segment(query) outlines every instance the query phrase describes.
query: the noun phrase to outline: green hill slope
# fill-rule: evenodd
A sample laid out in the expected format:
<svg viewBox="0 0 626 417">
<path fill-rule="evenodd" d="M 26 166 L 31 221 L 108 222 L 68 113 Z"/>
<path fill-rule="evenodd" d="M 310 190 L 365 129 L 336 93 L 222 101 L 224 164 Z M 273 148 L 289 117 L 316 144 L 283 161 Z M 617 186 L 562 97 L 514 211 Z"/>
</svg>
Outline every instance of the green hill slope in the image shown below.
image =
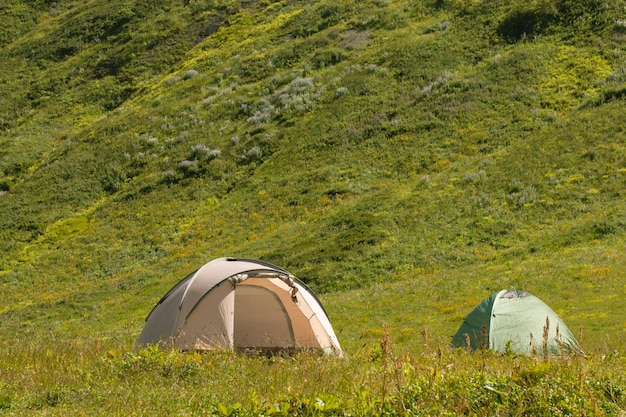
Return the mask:
<svg viewBox="0 0 626 417">
<path fill-rule="evenodd" d="M 60 335 L 69 338 L 136 334 L 150 308 L 173 283 L 208 260 L 225 255 L 259 258 L 289 269 L 320 293 L 348 347 L 384 321 L 413 332 L 430 325 L 434 332 L 449 335 L 472 306 L 493 291 L 507 287 L 525 289 L 543 298 L 573 327 L 591 331 L 590 343 L 599 349 L 623 338 L 625 319 L 620 306 L 624 291 L 626 224 L 626 135 L 623 124 L 626 84 L 625 13 L 619 3 L 546 0 L 536 2 L 410 1 L 273 2 L 195 1 L 30 2 L 14 0 L 2 6 L 4 32 L 0 40 L 0 284 L 3 295 L 1 337 Z"/>
</svg>

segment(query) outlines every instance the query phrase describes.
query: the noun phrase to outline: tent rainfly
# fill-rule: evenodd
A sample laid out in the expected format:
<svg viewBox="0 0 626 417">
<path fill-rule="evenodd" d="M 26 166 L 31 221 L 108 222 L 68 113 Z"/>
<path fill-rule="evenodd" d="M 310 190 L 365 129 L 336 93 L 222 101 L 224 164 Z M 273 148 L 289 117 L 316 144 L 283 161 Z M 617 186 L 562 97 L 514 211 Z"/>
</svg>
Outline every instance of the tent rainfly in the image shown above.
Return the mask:
<svg viewBox="0 0 626 417">
<path fill-rule="evenodd" d="M 482 349 L 490 349 L 501 353 L 510 352 L 532 355 L 555 356 L 574 353 L 583 354 L 582 350 L 574 336 L 556 313 L 540 299 L 525 291 L 513 290 L 503 290 L 493 294 L 481 302 L 466 318 L 452 340 L 452 347 L 468 347 L 473 350 Z"/>
<path fill-rule="evenodd" d="M 183 350 L 227 349 L 246 352 L 269 353 L 285 353 L 301 350 L 315 349 L 343 357 L 343 353 L 325 310 L 315 295 L 304 283 L 284 269 L 262 261 L 248 259 L 218 258 L 206 264 L 183 279 L 165 294 L 149 314 L 138 342 L 139 347 L 155 344 L 164 345 Z"/>
</svg>

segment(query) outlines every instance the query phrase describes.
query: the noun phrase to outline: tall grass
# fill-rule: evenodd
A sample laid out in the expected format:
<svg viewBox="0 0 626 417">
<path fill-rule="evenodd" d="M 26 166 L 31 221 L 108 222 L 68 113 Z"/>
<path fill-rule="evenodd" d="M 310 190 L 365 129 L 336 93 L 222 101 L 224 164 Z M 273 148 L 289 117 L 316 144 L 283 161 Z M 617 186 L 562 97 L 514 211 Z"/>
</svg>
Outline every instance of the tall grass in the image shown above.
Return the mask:
<svg viewBox="0 0 626 417">
<path fill-rule="evenodd" d="M 308 416 L 513 415 L 587 415 L 591 416 L 616 415 L 626 410 L 626 363 L 619 353 L 546 359 L 512 355 L 501 355 L 483 351 L 473 354 L 461 349 L 453 350 L 424 333 L 420 346 L 409 350 L 396 346 L 387 330 L 383 328 L 383 334 L 377 341 L 352 352 L 347 360 L 306 352 L 292 357 L 251 357 L 230 352 L 190 352 L 164 351 L 151 347 L 136 352 L 129 341 L 109 340 L 68 343 L 53 337 L 45 343 L 22 339 L 17 343 L 3 344 L 0 351 L 0 405 L 3 415 L 167 415 L 256 416 L 261 415 Z"/>
</svg>

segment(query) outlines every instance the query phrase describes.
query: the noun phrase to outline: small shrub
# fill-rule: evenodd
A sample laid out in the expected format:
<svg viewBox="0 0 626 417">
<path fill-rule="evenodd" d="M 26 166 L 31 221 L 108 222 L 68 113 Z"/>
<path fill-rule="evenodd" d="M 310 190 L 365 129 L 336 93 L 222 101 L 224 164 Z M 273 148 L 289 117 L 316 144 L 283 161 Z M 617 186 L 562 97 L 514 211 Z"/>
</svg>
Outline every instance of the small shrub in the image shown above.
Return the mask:
<svg viewBox="0 0 626 417">
<path fill-rule="evenodd" d="M 343 50 L 339 49 L 322 49 L 324 50 L 317 51 L 313 57 L 312 60 L 313 67 L 317 69 L 335 65 L 347 58 L 347 54 Z"/>
<path fill-rule="evenodd" d="M 173 170 L 168 170 L 162 173 L 165 181 L 168 182 L 174 182 L 174 181 L 176 177 L 176 172 Z"/>
<path fill-rule="evenodd" d="M 535 202 L 536 198 L 536 191 L 534 186 L 528 186 L 516 179 L 513 179 L 509 184 L 507 188 L 506 201 L 512 206 L 517 208 L 521 208 L 528 204 Z"/>
<path fill-rule="evenodd" d="M 184 160 L 180 162 L 179 161 L 178 167 L 181 172 L 187 177 L 191 177 L 197 175 L 199 171 L 198 168 L 198 164 L 196 160 Z"/>
<path fill-rule="evenodd" d="M 622 34 L 626 34 L 626 19 L 617 19 L 613 27 L 613 31 L 616 33 Z"/>
<path fill-rule="evenodd" d="M 208 160 L 216 158 L 221 155 L 221 151 L 218 149 L 212 149 L 207 153 L 206 158 Z"/>
<path fill-rule="evenodd" d="M 480 171 L 478 172 L 471 172 L 467 174 L 463 177 L 462 182 L 466 184 L 470 184 L 477 183 L 482 181 L 485 175 L 484 171 Z"/>
<path fill-rule="evenodd" d="M 262 124 L 268 121 L 276 111 L 275 106 L 267 99 L 263 98 L 257 105 L 254 110 L 251 116 L 246 119 L 247 122 L 254 124 Z"/>
<path fill-rule="evenodd" d="M 243 160 L 248 161 L 252 161 L 260 159 L 262 156 L 262 151 L 260 147 L 261 146 L 253 146 L 252 148 L 248 149 L 242 157 Z"/>
<path fill-rule="evenodd" d="M 339 97 L 346 94 L 348 90 L 347 87 L 340 87 L 336 89 L 335 93 L 335 97 Z"/>
<path fill-rule="evenodd" d="M 183 79 L 188 79 L 196 77 L 198 75 L 198 71 L 194 69 L 190 69 L 186 71 L 183 77 Z"/>
<path fill-rule="evenodd" d="M 191 147 L 191 156 L 197 160 L 210 160 L 218 157 L 222 152 L 218 149 L 213 149 L 203 144 L 198 144 Z"/>
<path fill-rule="evenodd" d="M 446 31 L 451 24 L 451 22 L 449 21 L 444 21 L 429 26 L 424 30 L 424 34 L 440 32 Z"/>
<path fill-rule="evenodd" d="M 181 79 L 181 77 L 177 75 L 174 75 L 166 80 L 166 84 L 168 85 L 172 85 L 180 81 Z"/>
</svg>

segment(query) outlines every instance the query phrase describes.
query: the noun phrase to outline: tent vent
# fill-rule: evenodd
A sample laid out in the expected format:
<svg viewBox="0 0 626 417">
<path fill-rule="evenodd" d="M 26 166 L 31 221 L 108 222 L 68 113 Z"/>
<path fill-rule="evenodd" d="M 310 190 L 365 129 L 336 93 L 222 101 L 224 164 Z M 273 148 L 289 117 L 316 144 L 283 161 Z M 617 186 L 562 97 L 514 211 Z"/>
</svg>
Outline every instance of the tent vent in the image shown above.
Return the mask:
<svg viewBox="0 0 626 417">
<path fill-rule="evenodd" d="M 526 297 L 531 295 L 527 292 L 519 290 L 509 290 L 500 295 L 500 298 L 510 299 L 517 298 L 521 298 Z"/>
</svg>

